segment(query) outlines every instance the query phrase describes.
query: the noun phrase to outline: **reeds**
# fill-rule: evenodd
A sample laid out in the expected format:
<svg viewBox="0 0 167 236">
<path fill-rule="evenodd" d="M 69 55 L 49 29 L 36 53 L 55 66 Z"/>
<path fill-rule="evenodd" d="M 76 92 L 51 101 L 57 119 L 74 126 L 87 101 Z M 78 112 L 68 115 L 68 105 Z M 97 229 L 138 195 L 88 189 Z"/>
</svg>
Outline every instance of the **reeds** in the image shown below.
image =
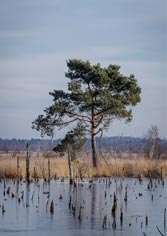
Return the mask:
<svg viewBox="0 0 167 236">
<path fill-rule="evenodd" d="M 68 178 L 68 164 L 66 160 L 66 158 L 54 158 L 50 159 L 50 164 L 49 162 L 50 168 L 50 172 L 48 172 L 48 160 L 45 156 L 37 157 L 34 155 L 30 157 L 30 177 L 35 179 L 40 178 L 49 179 L 50 177 L 52 178 L 61 177 Z M 0 161 L 0 178 L 16 178 L 18 175 L 17 157 L 10 156 L 6 156 L 1 154 Z M 26 157 L 22 155 L 19 159 L 19 179 L 26 178 Z"/>
<path fill-rule="evenodd" d="M 107 161 L 108 165 L 102 158 L 99 157 L 98 162 L 98 168 L 93 168 L 91 164 L 91 156 L 83 155 L 79 157 L 76 161 L 72 162 L 73 177 L 76 178 L 109 177 L 111 176 L 124 177 L 136 177 L 161 178 L 163 179 L 167 177 L 167 160 L 151 160 L 143 158 L 144 157 L 130 158 L 126 157 L 113 159 L 112 156 L 107 156 L 108 160 Z M 66 157 L 60 157 L 52 156 L 48 163 L 48 158 L 43 155 L 38 156 L 34 153 L 30 155 L 30 174 L 31 178 L 43 178 L 47 180 L 51 178 L 59 178 L 57 177 L 69 178 L 69 174 L 68 161 Z M 0 178 L 18 178 L 18 174 L 20 179 L 21 179 L 26 177 L 26 153 L 22 153 L 19 157 L 19 166 L 18 168 L 17 156 L 13 157 L 12 153 L 10 154 L 1 153 L 0 160 Z M 116 161 L 116 166 L 114 165 Z"/>
</svg>

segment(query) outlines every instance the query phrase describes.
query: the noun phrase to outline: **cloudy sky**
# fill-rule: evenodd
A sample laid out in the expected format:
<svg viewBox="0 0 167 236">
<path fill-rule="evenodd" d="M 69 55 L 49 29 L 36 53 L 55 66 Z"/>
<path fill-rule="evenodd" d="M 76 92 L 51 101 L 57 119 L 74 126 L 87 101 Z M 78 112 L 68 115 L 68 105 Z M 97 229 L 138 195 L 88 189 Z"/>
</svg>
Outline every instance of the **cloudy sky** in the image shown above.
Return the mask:
<svg viewBox="0 0 167 236">
<path fill-rule="evenodd" d="M 66 62 L 69 58 L 76 58 L 85 60 L 89 60 L 93 63 L 100 62 L 102 66 L 107 66 L 110 64 L 117 64 L 121 66 L 121 73 L 127 75 L 134 74 L 142 88 L 142 101 L 133 110 L 133 121 L 128 125 L 121 121 L 114 121 L 106 135 L 111 136 L 118 135 L 143 137 L 151 125 L 157 125 L 159 129 L 161 137 L 167 137 L 167 89 L 166 36 L 167 7 L 164 0 L 83 0 L 5 0 L 0 0 L 0 138 L 37 138 L 41 135 L 36 131 L 31 129 L 31 123 L 38 115 L 42 113 L 43 109 L 51 104 L 52 100 L 48 93 L 54 89 L 66 89 L 67 80 L 63 74 L 67 71 Z M 56 138 L 63 137 L 64 131 L 56 132 Z"/>
</svg>

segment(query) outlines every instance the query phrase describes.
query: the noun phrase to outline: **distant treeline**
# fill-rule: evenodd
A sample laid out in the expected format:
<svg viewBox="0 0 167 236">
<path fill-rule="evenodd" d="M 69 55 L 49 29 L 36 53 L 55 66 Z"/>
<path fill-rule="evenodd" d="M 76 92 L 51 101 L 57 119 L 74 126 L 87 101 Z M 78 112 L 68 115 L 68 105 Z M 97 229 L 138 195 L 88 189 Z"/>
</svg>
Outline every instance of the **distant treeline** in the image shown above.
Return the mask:
<svg viewBox="0 0 167 236">
<path fill-rule="evenodd" d="M 102 148 L 104 150 L 120 152 L 139 153 L 144 153 L 145 151 L 145 139 L 143 138 L 129 137 L 106 137 L 102 139 L 98 138 L 96 139 L 97 147 L 98 149 Z M 33 139 L 29 140 L 23 139 L 1 139 L 0 137 L 0 151 L 25 151 L 26 145 L 28 143 L 31 150 L 31 151 L 42 152 L 48 151 L 51 150 L 51 140 L 47 139 Z M 167 140 L 164 139 L 160 141 L 161 143 L 162 149 L 162 153 L 166 153 L 167 151 Z M 83 148 L 83 149 L 88 150 L 90 149 L 90 145 L 91 145 L 89 138 Z M 55 139 L 53 143 L 53 146 L 55 146 L 62 141 L 60 140 L 62 139 Z"/>
</svg>

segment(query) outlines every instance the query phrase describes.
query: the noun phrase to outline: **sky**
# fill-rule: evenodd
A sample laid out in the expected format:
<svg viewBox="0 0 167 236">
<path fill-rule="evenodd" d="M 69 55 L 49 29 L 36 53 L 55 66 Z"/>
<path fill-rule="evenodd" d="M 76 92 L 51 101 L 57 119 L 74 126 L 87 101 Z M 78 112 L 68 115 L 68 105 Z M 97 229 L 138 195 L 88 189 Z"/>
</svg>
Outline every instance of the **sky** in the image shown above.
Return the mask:
<svg viewBox="0 0 167 236">
<path fill-rule="evenodd" d="M 42 114 L 44 108 L 52 104 L 52 99 L 49 95 L 49 91 L 56 89 L 67 89 L 67 80 L 64 73 L 67 71 L 66 60 L 75 58 L 83 60 L 88 60 L 93 64 L 99 63 L 104 67 L 110 64 L 117 64 L 121 66 L 121 73 L 127 76 L 134 74 L 142 90 L 141 99 L 141 103 L 133 108 L 133 121 L 127 125 L 124 121 L 114 121 L 105 136 L 127 136 L 144 137 L 151 125 L 157 125 L 161 138 L 167 138 L 167 62 L 166 58 L 167 52 L 167 31 L 166 27 L 167 19 L 167 6 L 165 0 L 86 0 L 4 0 L 0 0 L 0 138 L 40 138 L 40 133 L 31 129 L 32 121 L 40 114 Z M 55 138 L 62 138 L 66 131 L 62 131 L 55 130 Z"/>
</svg>

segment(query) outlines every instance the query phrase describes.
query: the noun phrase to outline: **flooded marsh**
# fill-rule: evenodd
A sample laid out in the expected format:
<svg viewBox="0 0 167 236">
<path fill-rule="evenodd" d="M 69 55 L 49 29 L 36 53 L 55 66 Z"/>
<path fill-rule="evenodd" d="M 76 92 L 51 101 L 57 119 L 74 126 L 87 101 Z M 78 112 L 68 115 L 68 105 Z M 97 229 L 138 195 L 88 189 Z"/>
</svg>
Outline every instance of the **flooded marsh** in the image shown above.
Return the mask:
<svg viewBox="0 0 167 236">
<path fill-rule="evenodd" d="M 167 180 L 150 179 L 120 178 L 96 178 L 98 179 L 78 181 L 71 185 L 68 180 L 60 179 L 47 182 L 42 180 L 34 181 L 29 184 L 25 181 L 18 182 L 15 180 L 2 179 L 0 183 L 0 235 L 11 236 L 19 235 L 32 236 L 56 235 L 61 236 L 78 235 L 83 236 L 87 235 L 92 236 L 107 236 L 111 235 L 118 236 L 134 236 L 147 235 L 156 236 L 161 234 L 166 235 L 166 226 L 167 190 Z"/>
</svg>

